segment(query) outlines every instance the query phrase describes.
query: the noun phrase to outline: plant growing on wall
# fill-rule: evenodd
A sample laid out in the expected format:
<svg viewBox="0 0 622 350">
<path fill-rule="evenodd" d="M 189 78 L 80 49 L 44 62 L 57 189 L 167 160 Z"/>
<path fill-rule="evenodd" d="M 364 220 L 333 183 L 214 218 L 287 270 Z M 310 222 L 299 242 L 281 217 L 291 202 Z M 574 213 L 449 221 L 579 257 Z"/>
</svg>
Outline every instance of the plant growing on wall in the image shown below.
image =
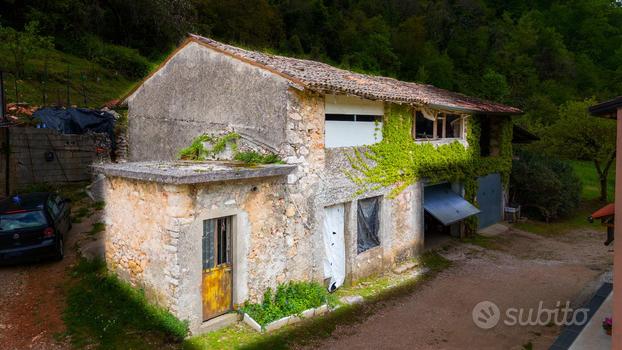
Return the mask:
<svg viewBox="0 0 622 350">
<path fill-rule="evenodd" d="M 396 196 L 409 186 L 420 180 L 425 180 L 430 183 L 451 182 L 462 182 L 465 189 L 465 198 L 476 205 L 477 177 L 495 172 L 500 172 L 507 187 L 511 165 L 511 154 L 512 122 L 508 119 L 501 119 L 500 154 L 496 157 L 480 157 L 479 141 L 480 133 L 480 118 L 476 116 L 468 117 L 467 136 L 468 147 L 457 141 L 447 144 L 436 146 L 428 142 L 414 142 L 411 133 L 413 120 L 411 107 L 406 105 L 390 105 L 384 118 L 382 132 L 383 138 L 381 142 L 354 151 L 354 155 L 349 158 L 353 170 L 346 172 L 350 179 L 360 186 L 359 193 L 384 187 L 393 187 L 390 196 Z M 467 222 L 469 229 L 477 228 L 477 217 L 470 217 Z"/>
<path fill-rule="evenodd" d="M 233 151 L 233 159 L 240 161 L 247 164 L 267 164 L 282 163 L 282 160 L 277 155 L 269 153 L 264 154 L 254 151 L 238 151 L 237 142 L 241 135 L 232 132 L 219 137 L 205 134 L 198 136 L 192 141 L 191 145 L 183 149 L 179 153 L 179 158 L 183 160 L 205 161 L 214 157 L 221 153 L 230 145 Z M 206 148 L 205 143 L 210 143 L 212 147 Z"/>
</svg>

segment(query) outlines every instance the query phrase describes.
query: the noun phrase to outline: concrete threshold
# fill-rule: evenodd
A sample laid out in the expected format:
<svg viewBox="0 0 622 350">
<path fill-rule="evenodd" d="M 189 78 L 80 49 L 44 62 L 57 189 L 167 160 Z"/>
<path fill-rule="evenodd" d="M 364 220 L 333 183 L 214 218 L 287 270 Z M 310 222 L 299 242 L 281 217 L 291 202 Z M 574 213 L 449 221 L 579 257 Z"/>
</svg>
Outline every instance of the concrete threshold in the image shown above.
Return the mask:
<svg viewBox="0 0 622 350">
<path fill-rule="evenodd" d="M 234 312 L 232 313 L 227 313 L 204 322 L 200 325 L 198 332 L 191 335 L 194 336 L 215 331 L 226 327 L 235 324 L 241 320 L 240 314 Z"/>
</svg>

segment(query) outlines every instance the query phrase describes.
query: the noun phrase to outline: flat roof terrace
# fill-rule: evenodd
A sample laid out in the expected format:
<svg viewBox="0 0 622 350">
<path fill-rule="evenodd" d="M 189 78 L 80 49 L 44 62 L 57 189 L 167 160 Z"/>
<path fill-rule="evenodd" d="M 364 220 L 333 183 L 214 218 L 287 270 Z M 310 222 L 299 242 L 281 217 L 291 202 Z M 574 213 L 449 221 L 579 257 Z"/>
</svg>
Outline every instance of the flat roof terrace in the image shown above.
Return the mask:
<svg viewBox="0 0 622 350">
<path fill-rule="evenodd" d="M 94 172 L 113 177 L 120 177 L 145 181 L 179 185 L 188 184 L 197 184 L 224 181 L 280 176 L 286 175 L 296 168 L 296 165 L 280 164 L 248 164 L 240 162 L 226 161 L 148 161 L 145 162 L 109 163 L 93 165 Z"/>
</svg>

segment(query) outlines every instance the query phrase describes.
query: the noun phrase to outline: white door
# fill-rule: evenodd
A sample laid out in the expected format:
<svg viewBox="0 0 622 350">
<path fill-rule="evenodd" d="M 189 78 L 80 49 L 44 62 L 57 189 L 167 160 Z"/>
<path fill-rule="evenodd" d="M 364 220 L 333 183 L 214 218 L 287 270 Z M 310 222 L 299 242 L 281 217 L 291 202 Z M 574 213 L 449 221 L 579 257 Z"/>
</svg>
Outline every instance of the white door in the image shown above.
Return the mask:
<svg viewBox="0 0 622 350">
<path fill-rule="evenodd" d="M 345 264 L 345 249 L 344 226 L 344 204 L 339 204 L 325 208 L 324 229 L 324 244 L 325 248 L 324 269 L 325 278 L 330 278 L 328 290 L 332 292 L 344 283 L 346 271 Z"/>
</svg>

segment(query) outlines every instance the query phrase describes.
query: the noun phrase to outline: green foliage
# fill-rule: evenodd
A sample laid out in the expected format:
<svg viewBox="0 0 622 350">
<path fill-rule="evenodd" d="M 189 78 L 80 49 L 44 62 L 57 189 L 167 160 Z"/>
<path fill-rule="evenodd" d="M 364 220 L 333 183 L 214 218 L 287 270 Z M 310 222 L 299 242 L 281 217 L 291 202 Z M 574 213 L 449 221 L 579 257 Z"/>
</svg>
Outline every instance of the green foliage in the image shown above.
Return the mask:
<svg viewBox="0 0 622 350">
<path fill-rule="evenodd" d="M 274 154 L 262 154 L 257 152 L 251 151 L 244 152 L 238 152 L 234 155 L 234 159 L 248 164 L 270 164 L 283 163 L 279 156 Z"/>
<path fill-rule="evenodd" d="M 328 303 L 329 297 L 328 293 L 325 288 L 315 282 L 290 282 L 288 283 L 279 285 L 275 294 L 270 287 L 265 291 L 262 302 L 258 304 L 245 303 L 241 308 L 240 311 L 248 314 L 263 327 L 271 322 L 287 316 L 300 314 L 303 311 Z"/>
<path fill-rule="evenodd" d="M 596 103 L 592 99 L 583 101 L 568 101 L 559 108 L 557 120 L 543 132 L 542 142 L 532 147 L 541 149 L 553 156 L 561 156 L 567 159 L 576 159 L 592 161 L 598 174 L 601 190 L 600 200 L 605 201 L 607 197 L 607 186 L 609 174 L 615 159 L 616 137 L 616 126 L 615 121 L 602 118 L 594 118 L 588 114 L 588 107 Z"/>
<path fill-rule="evenodd" d="M 568 217 L 578 208 L 581 197 L 581 181 L 575 174 L 570 164 L 559 160 L 525 152 L 518 152 L 518 159 L 513 162 L 510 186 L 511 201 L 520 204 L 523 209 L 523 213 L 533 213 L 546 220 Z"/>
<path fill-rule="evenodd" d="M 205 134 L 197 137 L 192 141 L 191 145 L 181 150 L 179 154 L 180 159 L 187 160 L 206 160 L 224 151 L 228 144 L 232 144 L 232 147 L 237 147 L 235 142 L 240 136 L 236 133 L 231 133 L 218 137 Z M 211 148 L 206 149 L 203 144 L 207 142 L 211 144 Z"/>
<path fill-rule="evenodd" d="M 85 34 L 65 49 L 67 51 L 78 56 L 83 57 L 95 62 L 108 69 L 116 71 L 129 78 L 141 78 L 147 75 L 151 67 L 151 63 L 136 50 L 126 47 L 103 42 L 99 37 L 91 34 Z"/>
<path fill-rule="evenodd" d="M 53 41 L 52 37 L 40 35 L 39 30 L 39 23 L 36 21 L 29 21 L 24 27 L 23 31 L 19 31 L 9 27 L 4 27 L 0 25 L 0 47 L 5 50 L 11 53 L 13 61 L 12 60 L 13 72 L 18 77 L 22 77 L 25 72 L 25 67 L 29 60 L 43 49 L 49 49 L 53 48 Z"/>
<path fill-rule="evenodd" d="M 477 177 L 492 173 L 499 172 L 507 186 L 511 164 L 512 149 L 511 145 L 512 133 L 512 120 L 501 117 L 497 121 L 501 123 L 500 144 L 500 154 L 496 157 L 480 157 L 479 141 L 480 133 L 480 117 L 472 116 L 468 118 L 467 137 L 468 147 L 457 141 L 447 144 L 436 146 L 429 142 L 414 142 L 411 135 L 413 114 L 411 107 L 400 105 L 389 105 L 383 121 L 383 138 L 381 142 L 368 146 L 364 150 L 355 149 L 354 155 L 349 158 L 353 170 L 346 173 L 353 182 L 360 186 L 358 193 L 383 187 L 393 187 L 390 196 L 395 196 L 407 187 L 420 180 L 426 180 L 430 183 L 451 182 L 462 182 L 465 187 L 465 197 L 474 203 L 477 190 Z M 470 231 L 477 227 L 477 217 L 472 217 L 467 220 Z"/>
<path fill-rule="evenodd" d="M 197 137 L 192 141 L 191 145 L 183 149 L 179 153 L 179 158 L 183 160 L 193 160 L 200 161 L 207 160 L 219 154 L 226 149 L 227 145 L 230 144 L 233 150 L 233 159 L 248 164 L 268 164 L 283 163 L 281 159 L 275 154 L 264 154 L 253 151 L 238 151 L 236 141 L 241 137 L 236 133 L 229 133 L 219 137 L 204 134 Z M 205 148 L 203 143 L 211 143 L 211 148 Z"/>
<path fill-rule="evenodd" d="M 75 279 L 68 290 L 67 305 L 64 316 L 68 336 L 75 347 L 84 347 L 93 348 L 93 345 L 106 349 L 129 348 L 157 348 L 151 341 L 162 343 L 182 341 L 188 332 L 187 323 L 179 320 L 167 311 L 149 303 L 146 299 L 143 291 L 135 289 L 115 276 L 108 273 L 103 262 L 98 260 L 93 261 L 81 260 L 71 271 Z"/>
</svg>

